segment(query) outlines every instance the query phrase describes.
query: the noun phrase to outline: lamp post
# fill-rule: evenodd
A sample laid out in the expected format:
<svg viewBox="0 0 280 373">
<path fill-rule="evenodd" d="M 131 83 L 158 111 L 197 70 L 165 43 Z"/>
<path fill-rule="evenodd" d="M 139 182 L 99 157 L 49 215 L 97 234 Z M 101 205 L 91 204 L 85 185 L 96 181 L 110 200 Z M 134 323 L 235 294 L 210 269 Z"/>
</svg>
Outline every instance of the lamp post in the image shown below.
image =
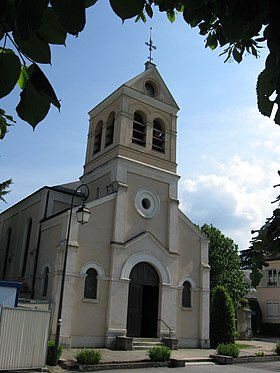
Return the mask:
<svg viewBox="0 0 280 373">
<path fill-rule="evenodd" d="M 78 209 L 76 213 L 77 217 L 77 221 L 82 225 L 88 222 L 91 213 L 87 207 L 86 208 L 85 202 L 89 195 L 89 189 L 86 184 L 82 184 L 75 189 L 74 193 L 73 191 L 70 209 L 70 214 L 68 224 L 65 250 L 62 275 L 60 293 L 59 304 L 57 318 L 56 331 L 54 349 L 53 347 L 51 362 L 50 360 L 50 365 L 57 365 L 58 355 L 59 340 L 60 336 L 60 331 L 62 319 L 62 312 L 64 292 L 65 281 L 68 250 L 70 234 L 73 206 L 75 196 L 76 197 L 80 197 L 83 202 L 82 206 Z M 85 191 L 80 190 L 84 187 Z"/>
</svg>

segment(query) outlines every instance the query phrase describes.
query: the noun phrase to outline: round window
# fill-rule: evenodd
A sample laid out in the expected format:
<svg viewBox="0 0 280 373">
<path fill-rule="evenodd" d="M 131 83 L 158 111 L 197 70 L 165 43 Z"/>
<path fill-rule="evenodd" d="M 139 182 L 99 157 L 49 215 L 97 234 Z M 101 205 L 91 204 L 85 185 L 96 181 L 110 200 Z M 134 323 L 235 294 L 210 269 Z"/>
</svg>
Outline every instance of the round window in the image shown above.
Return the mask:
<svg viewBox="0 0 280 373">
<path fill-rule="evenodd" d="M 153 97 L 156 96 L 157 92 L 157 88 L 155 84 L 153 82 L 149 81 L 148 80 L 145 84 L 145 88 L 148 95 Z"/>
<path fill-rule="evenodd" d="M 135 206 L 138 212 L 144 217 L 148 219 L 154 218 L 154 217 L 158 215 L 160 208 L 160 202 L 158 197 L 154 192 L 150 190 L 145 188 L 138 191 L 136 195 L 135 202 Z"/>
</svg>

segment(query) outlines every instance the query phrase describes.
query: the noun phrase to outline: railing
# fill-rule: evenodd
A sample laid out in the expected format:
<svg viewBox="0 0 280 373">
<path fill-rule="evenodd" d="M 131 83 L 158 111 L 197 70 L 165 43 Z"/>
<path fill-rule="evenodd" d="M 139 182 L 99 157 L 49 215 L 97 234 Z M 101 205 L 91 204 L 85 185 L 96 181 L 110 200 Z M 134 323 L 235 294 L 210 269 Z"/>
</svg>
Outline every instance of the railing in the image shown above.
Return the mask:
<svg viewBox="0 0 280 373">
<path fill-rule="evenodd" d="M 169 327 L 165 321 L 160 318 L 160 319 L 157 320 L 161 322 L 168 328 L 169 332 L 169 338 L 171 338 L 171 334 L 173 333 L 173 330 Z"/>
</svg>

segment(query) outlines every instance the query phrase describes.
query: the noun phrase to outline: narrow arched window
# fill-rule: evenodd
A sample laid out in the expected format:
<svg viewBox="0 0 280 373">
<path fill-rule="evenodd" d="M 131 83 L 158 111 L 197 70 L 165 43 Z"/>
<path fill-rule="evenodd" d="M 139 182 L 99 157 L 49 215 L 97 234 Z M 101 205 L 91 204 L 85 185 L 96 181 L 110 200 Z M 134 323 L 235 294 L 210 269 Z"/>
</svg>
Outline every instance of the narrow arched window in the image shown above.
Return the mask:
<svg viewBox="0 0 280 373">
<path fill-rule="evenodd" d="M 189 281 L 185 281 L 183 284 L 182 299 L 182 307 L 190 308 L 191 306 L 191 285 Z"/>
<path fill-rule="evenodd" d="M 6 233 L 5 251 L 4 264 L 4 266 L 2 272 L 2 279 L 4 280 L 6 276 L 7 272 L 8 261 L 10 248 L 12 232 L 12 229 L 10 228 L 9 227 Z"/>
<path fill-rule="evenodd" d="M 23 252 L 23 256 L 21 272 L 21 277 L 24 277 L 26 271 L 28 258 L 30 241 L 32 224 L 32 219 L 29 219 L 29 220 L 26 226 L 24 234 L 24 241 Z"/>
<path fill-rule="evenodd" d="M 103 124 L 101 120 L 100 122 L 98 122 L 95 129 L 94 138 L 93 155 L 99 152 L 101 148 L 102 130 L 102 128 Z"/>
<path fill-rule="evenodd" d="M 165 135 L 164 130 L 162 125 L 158 120 L 154 120 L 153 123 L 153 132 L 152 149 L 156 150 L 160 152 L 164 152 L 165 150 Z"/>
<path fill-rule="evenodd" d="M 89 268 L 86 272 L 86 276 L 84 290 L 84 298 L 93 299 L 97 299 L 97 271 L 93 268 Z"/>
<path fill-rule="evenodd" d="M 106 126 L 106 131 L 105 144 L 105 148 L 113 143 L 114 132 L 115 116 L 115 114 L 113 113 L 111 113 L 108 119 Z"/>
<path fill-rule="evenodd" d="M 96 190 L 96 199 L 100 198 L 100 187 L 97 187 Z"/>
<path fill-rule="evenodd" d="M 42 296 L 46 296 L 47 294 L 48 286 L 49 272 L 49 268 L 47 267 L 45 267 L 43 274 L 42 292 Z"/>
<path fill-rule="evenodd" d="M 135 112 L 134 117 L 133 125 L 132 142 L 140 145 L 145 146 L 146 142 L 146 125 L 142 116 L 142 115 L 137 112 Z"/>
</svg>

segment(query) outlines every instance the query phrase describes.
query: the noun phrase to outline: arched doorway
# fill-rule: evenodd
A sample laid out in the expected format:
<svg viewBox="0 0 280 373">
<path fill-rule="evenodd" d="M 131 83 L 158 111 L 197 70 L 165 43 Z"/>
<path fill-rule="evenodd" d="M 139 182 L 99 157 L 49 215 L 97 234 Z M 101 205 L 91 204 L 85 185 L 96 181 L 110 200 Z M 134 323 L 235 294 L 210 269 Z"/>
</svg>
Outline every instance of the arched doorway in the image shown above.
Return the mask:
<svg viewBox="0 0 280 373">
<path fill-rule="evenodd" d="M 130 274 L 130 278 L 128 302 L 127 321 L 127 336 L 134 337 L 141 337 L 152 338 L 157 336 L 158 307 L 159 291 L 159 277 L 154 267 L 145 262 L 140 262 L 133 267 Z"/>
</svg>

